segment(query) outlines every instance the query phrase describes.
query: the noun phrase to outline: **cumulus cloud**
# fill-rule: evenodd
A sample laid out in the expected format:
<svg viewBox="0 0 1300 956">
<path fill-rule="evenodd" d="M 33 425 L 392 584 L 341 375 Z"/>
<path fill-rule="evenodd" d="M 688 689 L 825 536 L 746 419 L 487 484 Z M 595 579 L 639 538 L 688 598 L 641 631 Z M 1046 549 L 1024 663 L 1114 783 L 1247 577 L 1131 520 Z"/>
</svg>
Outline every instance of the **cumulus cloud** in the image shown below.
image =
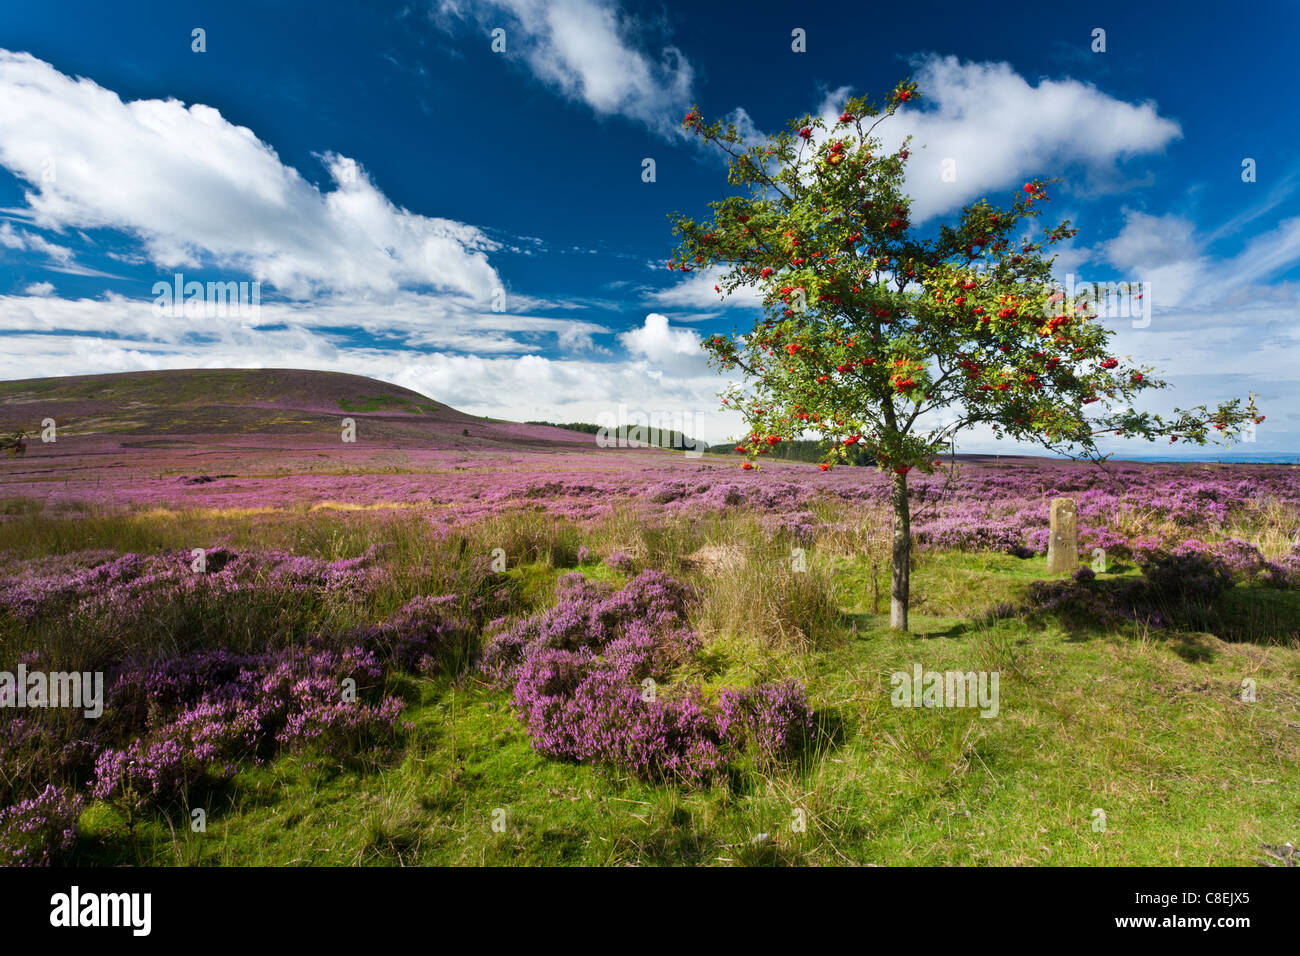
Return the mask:
<svg viewBox="0 0 1300 956">
<path fill-rule="evenodd" d="M 876 130 L 888 150 L 899 149 L 907 135 L 913 137 L 905 189 L 913 198 L 913 217 L 918 223 L 1055 169 L 1080 166 L 1102 178 L 1120 163 L 1131 156 L 1158 152 L 1182 133 L 1176 122 L 1159 116 L 1153 103 L 1129 104 L 1078 80 L 1042 80 L 1033 85 L 1007 64 L 961 62 L 957 58 L 931 55 L 913 61 L 926 105 L 920 109 L 904 109 Z M 719 271 L 699 272 L 647 297 L 655 305 L 670 308 L 756 307 L 760 300 L 753 290 L 742 290 L 724 300 L 713 290 Z M 842 88 L 829 92 L 816 112 L 832 129 L 851 90 Z M 1071 271 L 1095 253 L 1066 242 L 1058 247 L 1058 271 Z M 736 109 L 722 119 L 734 123 L 748 143 L 767 138 L 743 109 Z M 1161 242 L 1140 223 L 1133 223 L 1127 235 L 1117 237 L 1116 255 L 1137 242 Z M 943 181 L 943 160 L 954 159 L 956 182 Z M 1177 239 L 1178 225 L 1165 225 L 1171 239 Z M 1181 263 L 1180 247 L 1166 252 Z"/>
<path fill-rule="evenodd" d="M 658 312 L 646 315 L 643 326 L 618 334 L 618 339 L 630 354 L 664 362 L 676 363 L 683 357 L 689 356 L 695 358 L 701 356 L 700 337 L 694 330 L 672 327 L 668 318 Z"/>
<path fill-rule="evenodd" d="M 583 102 L 599 116 L 621 115 L 667 135 L 673 131 L 691 100 L 693 69 L 677 47 L 663 46 L 656 60 L 638 48 L 638 25 L 607 0 L 442 0 L 430 14 L 434 24 L 449 32 L 471 18 L 485 31 L 500 27 L 506 31 L 506 56 L 520 56 L 534 76 L 572 100 Z"/>
<path fill-rule="evenodd" d="M 42 297 L 46 297 L 50 296 L 54 293 L 55 289 L 52 283 L 46 282 L 39 282 L 28 285 L 24 291 L 26 295 Z"/>
<path fill-rule="evenodd" d="M 914 198 L 912 212 L 917 223 L 1038 175 L 1080 164 L 1100 179 L 1111 176 L 1117 163 L 1131 157 L 1159 152 L 1182 134 L 1178 123 L 1159 115 L 1155 103 L 1130 104 L 1074 79 L 1028 81 L 1006 63 L 960 61 L 957 57 L 931 55 L 914 59 L 915 78 L 923 95 L 922 106 L 904 109 L 876 130 L 887 149 L 898 149 L 906 136 L 913 136 L 913 152 L 904 189 Z M 829 93 L 819 112 L 832 126 L 850 91 L 844 87 Z M 954 160 L 955 181 L 944 182 L 943 162 Z"/>
<path fill-rule="evenodd" d="M 401 288 L 428 287 L 482 301 L 501 283 L 486 256 L 499 246 L 475 227 L 414 213 L 391 203 L 354 160 L 330 152 L 320 157 L 335 187 L 325 192 L 287 165 L 249 129 L 232 124 L 210 106 L 158 99 L 127 101 L 89 79 L 70 77 L 29 54 L 0 51 L 0 164 L 28 183 L 26 211 L 37 227 L 55 229 L 108 227 L 137 235 L 149 260 L 164 268 L 219 266 L 246 272 L 295 298 L 323 292 L 392 292 Z"/>
</svg>

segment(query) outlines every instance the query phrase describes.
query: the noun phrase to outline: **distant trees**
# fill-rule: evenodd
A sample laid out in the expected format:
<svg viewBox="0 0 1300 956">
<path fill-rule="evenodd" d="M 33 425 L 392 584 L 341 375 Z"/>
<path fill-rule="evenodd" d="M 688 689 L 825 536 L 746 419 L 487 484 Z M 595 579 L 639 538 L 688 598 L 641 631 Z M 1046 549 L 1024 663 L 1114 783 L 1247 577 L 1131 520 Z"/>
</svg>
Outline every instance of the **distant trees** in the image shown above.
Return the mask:
<svg viewBox="0 0 1300 956">
<path fill-rule="evenodd" d="M 558 423 L 546 421 L 528 421 L 523 424 L 552 427 L 590 434 L 597 434 L 600 430 L 601 426 L 589 423 Z"/>
<path fill-rule="evenodd" d="M 823 462 L 825 458 L 825 445 L 821 440 L 809 439 L 796 439 L 789 441 L 784 441 L 771 447 L 766 454 L 770 459 L 813 463 Z M 853 465 L 875 465 L 876 461 L 864 447 L 852 446 L 846 450 L 842 463 Z M 729 442 L 708 447 L 708 453 L 723 454 L 736 454 L 742 451 L 748 453 L 748 449 Z"/>
<path fill-rule="evenodd" d="M 594 435 L 618 433 L 619 446 L 624 447 L 637 443 L 647 447 L 706 450 L 704 444 L 677 430 L 643 426 L 632 424 L 620 428 L 587 423 L 557 423 L 545 421 L 528 421 L 523 424 L 553 427 Z"/>
</svg>

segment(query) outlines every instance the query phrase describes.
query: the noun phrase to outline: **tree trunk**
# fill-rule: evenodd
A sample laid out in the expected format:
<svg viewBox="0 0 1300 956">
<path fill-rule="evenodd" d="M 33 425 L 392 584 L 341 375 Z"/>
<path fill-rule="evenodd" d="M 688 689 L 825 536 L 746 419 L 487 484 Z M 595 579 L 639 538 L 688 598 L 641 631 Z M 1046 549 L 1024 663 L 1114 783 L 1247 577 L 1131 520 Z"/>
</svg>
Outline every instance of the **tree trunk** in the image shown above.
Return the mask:
<svg viewBox="0 0 1300 956">
<path fill-rule="evenodd" d="M 895 473 L 892 479 L 893 535 L 890 616 L 890 627 L 904 631 L 908 630 L 908 610 L 910 583 L 910 512 L 907 491 L 906 476 Z"/>
</svg>

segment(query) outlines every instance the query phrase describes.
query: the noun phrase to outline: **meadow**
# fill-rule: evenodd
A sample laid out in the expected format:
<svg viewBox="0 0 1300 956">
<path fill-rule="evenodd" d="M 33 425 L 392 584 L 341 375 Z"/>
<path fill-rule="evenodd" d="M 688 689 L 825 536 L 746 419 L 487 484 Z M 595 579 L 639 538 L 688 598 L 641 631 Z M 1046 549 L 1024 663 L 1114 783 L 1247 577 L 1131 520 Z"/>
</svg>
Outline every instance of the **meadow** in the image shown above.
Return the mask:
<svg viewBox="0 0 1300 956">
<path fill-rule="evenodd" d="M 1288 861 L 1300 828 L 1300 469 L 1265 465 L 1084 465 L 1020 459 L 959 460 L 915 483 L 912 632 L 888 629 L 889 485 L 874 468 L 772 463 L 753 473 L 722 456 L 595 448 L 383 448 L 325 452 L 262 438 L 142 456 L 85 454 L 81 469 L 37 455 L 6 466 L 0 498 L 0 668 L 105 673 L 103 715 L 38 708 L 0 709 L 0 852 L 13 864 L 822 864 L 1244 864 Z M 892 674 L 923 670 L 996 673 L 1000 679 L 996 717 L 968 708 L 894 706 Z M 1078 501 L 1081 568 L 1073 575 L 1045 574 L 1048 502 L 1059 494 Z"/>
</svg>

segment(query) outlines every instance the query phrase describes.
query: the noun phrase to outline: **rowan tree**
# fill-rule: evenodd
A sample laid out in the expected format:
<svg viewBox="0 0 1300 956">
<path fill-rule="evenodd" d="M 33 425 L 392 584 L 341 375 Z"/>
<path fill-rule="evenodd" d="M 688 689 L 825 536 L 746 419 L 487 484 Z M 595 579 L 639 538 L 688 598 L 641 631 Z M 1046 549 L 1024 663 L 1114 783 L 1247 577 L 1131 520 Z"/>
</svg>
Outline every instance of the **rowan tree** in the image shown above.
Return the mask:
<svg viewBox="0 0 1300 956">
<path fill-rule="evenodd" d="M 907 629 L 911 540 L 907 474 L 914 468 L 931 474 L 953 435 L 974 425 L 990 426 L 998 436 L 1038 444 L 1056 454 L 1104 461 L 1096 442 L 1104 435 L 1203 443 L 1262 415 L 1239 400 L 1175 411 L 1167 417 L 1132 409 L 1139 392 L 1168 387 L 1152 370 L 1111 355 L 1108 331 L 1083 297 L 1068 298 L 1052 281 L 1050 247 L 1077 232 L 1066 222 L 1035 232 L 1051 180 L 1031 180 L 1003 207 L 982 200 L 963 208 L 959 218 L 922 232 L 912 226 L 903 184 L 910 143 L 888 152 L 872 133 L 906 102 L 920 99 L 911 81 L 899 84 L 882 105 L 853 97 L 833 124 L 807 114 L 767 141 L 746 144 L 733 124 L 706 123 L 695 106 L 682 125 L 727 154 L 732 195 L 710 204 L 712 219 L 699 222 L 677 212 L 670 215 L 679 241 L 669 269 L 718 274 L 715 290 L 723 298 L 749 286 L 758 290 L 762 308 L 748 331 L 710 337 L 702 343 L 717 369 L 744 379 L 724 392 L 723 405 L 742 414 L 748 430 L 739 443 L 748 470 L 775 444 L 808 435 L 826 443 L 823 471 L 846 459 L 845 448 L 862 447 L 892 476 L 893 529 L 890 625 Z"/>
</svg>

